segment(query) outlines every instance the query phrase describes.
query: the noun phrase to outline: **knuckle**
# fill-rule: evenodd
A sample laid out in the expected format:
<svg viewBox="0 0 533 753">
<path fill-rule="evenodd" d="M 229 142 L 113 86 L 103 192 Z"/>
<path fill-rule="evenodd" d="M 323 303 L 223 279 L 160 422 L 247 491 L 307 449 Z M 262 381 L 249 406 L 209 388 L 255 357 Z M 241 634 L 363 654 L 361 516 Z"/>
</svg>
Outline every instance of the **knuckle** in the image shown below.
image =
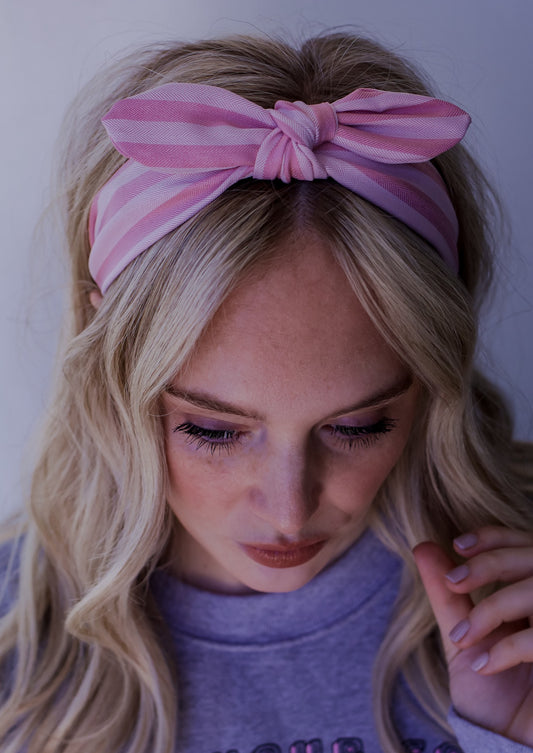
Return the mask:
<svg viewBox="0 0 533 753">
<path fill-rule="evenodd" d="M 470 618 L 472 624 L 479 628 L 492 629 L 503 622 L 499 612 L 499 604 L 500 600 L 498 596 L 498 592 L 487 596 L 475 606 L 472 610 Z"/>
<path fill-rule="evenodd" d="M 471 559 L 469 563 L 471 582 L 474 586 L 480 587 L 494 581 L 502 580 L 504 574 L 507 570 L 507 566 L 501 556 L 500 550 L 490 550 L 481 553 Z"/>
<path fill-rule="evenodd" d="M 477 568 L 486 571 L 490 574 L 499 575 L 502 569 L 502 562 L 498 550 L 491 550 L 480 555 L 477 564 L 476 562 Z"/>
<path fill-rule="evenodd" d="M 494 666 L 498 666 L 502 668 L 506 668 L 513 665 L 516 661 L 520 659 L 520 642 L 516 635 L 517 634 L 511 634 L 494 645 L 490 651 L 491 661 Z"/>
<path fill-rule="evenodd" d="M 506 654 L 510 654 L 513 656 L 519 655 L 521 648 L 521 640 L 517 633 L 512 633 L 504 639 L 501 643 L 502 644 L 501 648 Z"/>
<path fill-rule="evenodd" d="M 505 526 L 492 524 L 492 525 L 483 526 L 475 531 L 478 538 L 478 542 L 476 547 L 482 551 L 487 551 L 491 549 L 506 547 L 516 547 L 533 546 L 533 532 L 511 528 Z"/>
<path fill-rule="evenodd" d="M 511 561 L 507 558 L 503 557 L 500 561 L 497 567 L 494 572 L 497 577 L 501 581 L 507 582 L 513 580 L 516 576 L 517 572 L 516 567 L 516 563 Z"/>
<path fill-rule="evenodd" d="M 493 525 L 488 525 L 479 529 L 477 533 L 480 543 L 484 545 L 489 545 L 496 541 L 500 539 L 505 529 L 501 526 Z"/>
</svg>

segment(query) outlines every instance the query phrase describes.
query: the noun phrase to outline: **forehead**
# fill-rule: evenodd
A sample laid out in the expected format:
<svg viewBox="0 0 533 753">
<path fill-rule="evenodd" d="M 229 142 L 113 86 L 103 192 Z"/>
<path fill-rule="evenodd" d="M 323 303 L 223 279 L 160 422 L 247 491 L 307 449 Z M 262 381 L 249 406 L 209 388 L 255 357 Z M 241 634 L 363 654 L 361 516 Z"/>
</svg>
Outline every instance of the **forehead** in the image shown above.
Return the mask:
<svg viewBox="0 0 533 753">
<path fill-rule="evenodd" d="M 205 390 L 225 399 L 248 403 L 259 409 L 268 409 L 268 402 L 290 406 L 312 400 L 335 403 L 344 398 L 351 402 L 389 384 L 406 370 L 376 329 L 354 293 L 326 243 L 315 236 L 308 235 L 299 239 L 286 239 L 279 247 L 273 260 L 261 275 L 243 282 L 227 299 L 202 337 L 187 369 L 178 380 L 180 388 Z"/>
</svg>

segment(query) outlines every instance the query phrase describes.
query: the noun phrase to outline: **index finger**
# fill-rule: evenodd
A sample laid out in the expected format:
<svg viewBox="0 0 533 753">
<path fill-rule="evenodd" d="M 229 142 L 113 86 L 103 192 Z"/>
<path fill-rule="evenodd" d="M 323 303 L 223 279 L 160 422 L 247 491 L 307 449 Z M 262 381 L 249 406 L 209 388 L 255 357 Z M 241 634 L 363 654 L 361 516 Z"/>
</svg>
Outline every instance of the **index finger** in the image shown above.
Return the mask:
<svg viewBox="0 0 533 753">
<path fill-rule="evenodd" d="M 533 547 L 533 534 L 529 532 L 521 531 L 508 528 L 501 526 L 487 526 L 476 530 L 462 534 L 454 539 L 453 544 L 455 551 L 463 557 L 468 558 L 482 552 L 498 548 L 512 548 Z"/>
<path fill-rule="evenodd" d="M 452 592 L 447 586 L 445 576 L 455 565 L 448 555 L 434 542 L 427 541 L 419 544 L 413 549 L 413 555 L 437 622 L 441 635 L 446 657 L 448 661 L 458 654 L 459 650 L 449 637 L 450 632 L 461 622 L 467 619 L 473 605 L 469 595 Z"/>
</svg>

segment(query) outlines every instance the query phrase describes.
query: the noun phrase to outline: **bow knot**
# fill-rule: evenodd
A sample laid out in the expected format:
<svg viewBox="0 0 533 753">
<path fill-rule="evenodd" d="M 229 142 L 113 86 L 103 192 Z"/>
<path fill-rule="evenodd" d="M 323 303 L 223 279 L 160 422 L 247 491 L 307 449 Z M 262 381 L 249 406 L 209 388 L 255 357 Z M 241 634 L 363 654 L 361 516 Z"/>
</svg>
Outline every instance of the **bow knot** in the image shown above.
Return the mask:
<svg viewBox="0 0 533 753">
<path fill-rule="evenodd" d="M 89 262 L 91 273 L 103 292 L 132 259 L 187 220 L 238 181 L 249 178 L 309 181 L 330 178 L 404 222 L 435 248 L 454 271 L 458 268 L 457 247 L 458 221 L 445 184 L 430 160 L 460 142 L 470 122 L 469 116 L 453 104 L 415 94 L 361 88 L 334 102 L 309 105 L 302 102 L 279 101 L 268 110 L 229 90 L 203 84 L 169 83 L 117 102 L 102 120 L 118 152 L 129 158 L 96 195 L 91 206 L 89 232 L 92 248 Z"/>
<path fill-rule="evenodd" d="M 293 179 L 306 180 L 323 179 L 327 177 L 327 172 L 315 155 L 314 150 L 323 143 L 332 140 L 337 132 L 338 122 L 335 110 L 329 102 L 309 106 L 301 101 L 291 102 L 280 100 L 268 112 L 273 122 L 274 128 L 264 139 L 258 150 L 255 160 L 253 178 L 270 180 L 278 178 L 287 183 Z"/>
</svg>

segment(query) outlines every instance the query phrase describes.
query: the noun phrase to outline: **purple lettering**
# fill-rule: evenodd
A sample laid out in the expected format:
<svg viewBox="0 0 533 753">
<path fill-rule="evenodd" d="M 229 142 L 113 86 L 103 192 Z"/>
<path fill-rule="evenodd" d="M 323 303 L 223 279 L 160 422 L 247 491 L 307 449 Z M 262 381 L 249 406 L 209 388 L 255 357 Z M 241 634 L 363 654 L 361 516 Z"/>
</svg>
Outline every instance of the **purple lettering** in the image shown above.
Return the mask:
<svg viewBox="0 0 533 753">
<path fill-rule="evenodd" d="M 340 738 L 332 744 L 332 753 L 364 753 L 364 748 L 361 739 L 357 738 Z"/>
<path fill-rule="evenodd" d="M 297 741 L 292 744 L 289 749 L 289 753 L 323 753 L 323 747 L 321 739 L 314 739 L 308 742 L 302 741 Z"/>
</svg>

